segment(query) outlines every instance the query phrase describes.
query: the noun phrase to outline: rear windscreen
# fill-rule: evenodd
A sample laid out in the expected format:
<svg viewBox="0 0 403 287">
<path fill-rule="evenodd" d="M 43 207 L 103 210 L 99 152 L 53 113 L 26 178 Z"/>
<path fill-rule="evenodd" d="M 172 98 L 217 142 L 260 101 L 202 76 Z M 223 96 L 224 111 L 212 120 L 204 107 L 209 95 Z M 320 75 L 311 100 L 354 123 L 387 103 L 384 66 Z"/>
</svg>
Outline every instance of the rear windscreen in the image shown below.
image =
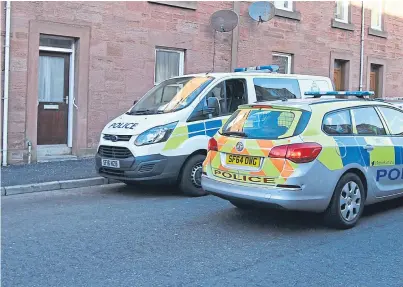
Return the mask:
<svg viewBox="0 0 403 287">
<path fill-rule="evenodd" d="M 231 116 L 222 129 L 221 135 L 236 136 L 254 139 L 267 139 L 269 140 L 280 139 L 294 136 L 302 132 L 306 127 L 310 114 L 309 112 L 297 110 L 258 109 L 240 109 Z"/>
</svg>

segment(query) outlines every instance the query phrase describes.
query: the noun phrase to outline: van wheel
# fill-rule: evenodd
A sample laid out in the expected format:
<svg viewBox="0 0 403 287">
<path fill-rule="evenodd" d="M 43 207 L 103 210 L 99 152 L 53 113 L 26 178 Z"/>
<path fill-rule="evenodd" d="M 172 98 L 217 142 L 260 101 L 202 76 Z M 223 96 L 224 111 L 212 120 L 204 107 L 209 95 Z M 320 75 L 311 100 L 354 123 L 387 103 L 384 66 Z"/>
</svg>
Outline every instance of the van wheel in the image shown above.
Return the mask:
<svg viewBox="0 0 403 287">
<path fill-rule="evenodd" d="M 355 226 L 363 213 L 365 200 L 365 191 L 361 180 L 355 173 L 346 173 L 339 181 L 335 189 L 332 199 L 328 208 L 325 213 L 325 222 L 328 226 L 339 229 L 347 229 Z"/>
<path fill-rule="evenodd" d="M 181 176 L 179 185 L 182 192 L 186 195 L 195 197 L 207 195 L 207 192 L 204 191 L 201 186 L 202 164 L 205 159 L 205 155 L 195 155 L 188 159 L 183 168 Z"/>
</svg>

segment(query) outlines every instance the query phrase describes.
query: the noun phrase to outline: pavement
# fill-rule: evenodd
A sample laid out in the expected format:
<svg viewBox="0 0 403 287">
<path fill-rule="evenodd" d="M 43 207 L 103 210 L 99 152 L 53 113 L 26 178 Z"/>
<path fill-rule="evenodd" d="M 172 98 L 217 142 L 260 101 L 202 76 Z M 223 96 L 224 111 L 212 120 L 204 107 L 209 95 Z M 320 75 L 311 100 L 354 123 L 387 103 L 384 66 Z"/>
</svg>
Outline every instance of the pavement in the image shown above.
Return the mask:
<svg viewBox="0 0 403 287">
<path fill-rule="evenodd" d="M 332 230 L 323 226 L 319 215 L 278 211 L 242 211 L 235 208 L 228 202 L 212 196 L 193 198 L 184 197 L 174 189 L 132 189 L 120 184 L 73 189 L 68 192 L 58 191 L 2 197 L 2 286 L 218 286 L 376 286 L 403 287 L 403 243 L 403 199 L 367 207 L 359 224 L 353 229 L 342 231 Z"/>
<path fill-rule="evenodd" d="M 99 185 L 115 183 L 116 181 L 106 179 L 99 176 L 95 170 L 95 158 L 86 158 L 84 159 L 37 163 L 21 165 L 13 165 L 1 168 L 1 196 L 9 195 L 47 191 Z"/>
</svg>

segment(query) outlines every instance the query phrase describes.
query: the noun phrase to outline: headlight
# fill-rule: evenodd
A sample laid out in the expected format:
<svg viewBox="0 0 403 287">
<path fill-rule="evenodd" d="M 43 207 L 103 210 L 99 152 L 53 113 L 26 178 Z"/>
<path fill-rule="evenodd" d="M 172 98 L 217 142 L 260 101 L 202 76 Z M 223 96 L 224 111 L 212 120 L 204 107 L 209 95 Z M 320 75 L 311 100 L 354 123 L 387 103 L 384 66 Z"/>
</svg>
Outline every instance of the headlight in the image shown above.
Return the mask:
<svg viewBox="0 0 403 287">
<path fill-rule="evenodd" d="M 139 146 L 157 143 L 166 141 L 172 133 L 176 126 L 178 122 L 174 122 L 163 126 L 158 126 L 150 129 L 142 133 L 137 137 L 135 141 L 135 145 Z"/>
</svg>

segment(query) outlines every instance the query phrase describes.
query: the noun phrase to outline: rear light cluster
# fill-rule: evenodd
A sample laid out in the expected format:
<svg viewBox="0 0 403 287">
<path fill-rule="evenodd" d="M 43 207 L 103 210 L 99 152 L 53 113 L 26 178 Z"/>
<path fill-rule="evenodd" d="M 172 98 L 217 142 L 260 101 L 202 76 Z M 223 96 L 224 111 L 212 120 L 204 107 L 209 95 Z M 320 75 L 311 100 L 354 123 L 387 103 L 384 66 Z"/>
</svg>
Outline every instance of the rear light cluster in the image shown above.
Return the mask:
<svg viewBox="0 0 403 287">
<path fill-rule="evenodd" d="M 217 141 L 213 138 L 210 138 L 209 142 L 208 143 L 208 151 L 218 151 L 218 145 Z"/>
<path fill-rule="evenodd" d="M 272 148 L 269 154 L 269 158 L 284 158 L 289 160 L 295 163 L 307 163 L 311 162 L 316 159 L 322 150 L 322 146 L 316 143 L 296 143 L 298 144 L 293 144 L 277 146 Z"/>
</svg>

